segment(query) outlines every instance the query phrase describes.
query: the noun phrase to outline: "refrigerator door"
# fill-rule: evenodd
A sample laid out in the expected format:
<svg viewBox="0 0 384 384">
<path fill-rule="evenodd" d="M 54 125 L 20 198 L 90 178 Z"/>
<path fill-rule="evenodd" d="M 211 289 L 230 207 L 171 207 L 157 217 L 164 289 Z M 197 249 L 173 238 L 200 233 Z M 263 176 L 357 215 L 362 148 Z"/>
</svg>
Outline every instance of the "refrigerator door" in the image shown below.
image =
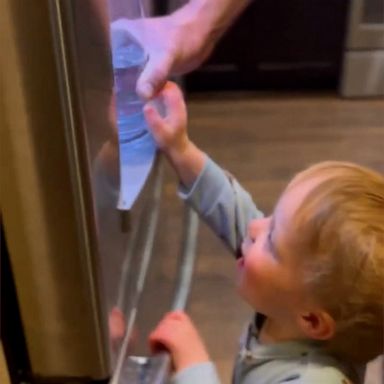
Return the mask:
<svg viewBox="0 0 384 384">
<path fill-rule="evenodd" d="M 151 251 L 146 225 L 149 221 L 146 209 L 152 206 L 155 196 L 152 192 L 159 166 L 155 166 L 151 178 L 129 213 L 117 209 L 120 190 L 119 144 L 114 101 L 109 12 L 131 12 L 134 2 L 98 0 L 56 0 L 33 2 L 8 0 L 1 3 L 2 49 L 8 55 L 2 55 L 1 122 L 2 135 L 1 166 L 2 187 L 1 198 L 2 216 L 30 362 L 31 374 L 36 378 L 78 378 L 103 379 L 111 377 L 127 326 L 126 321 L 135 304 L 138 275 L 145 274 L 143 251 Z"/>
<path fill-rule="evenodd" d="M 129 211 L 119 209 L 118 204 L 121 196 L 119 136 L 111 45 L 111 22 L 129 15 L 131 2 L 124 0 L 49 0 L 34 2 L 19 0 L 5 0 L 0 3 L 0 36 L 2 49 L 1 62 L 0 104 L 1 150 L 1 215 L 26 345 L 26 353 L 33 382 L 53 382 L 108 380 L 125 383 L 148 374 L 156 380 L 165 380 L 167 355 L 148 360 L 147 334 L 170 308 L 183 308 L 187 300 L 193 267 L 197 218 L 190 211 L 183 222 L 183 205 L 175 206 L 173 188 L 168 182 L 165 197 L 161 197 L 163 181 L 160 161 L 156 157 L 143 188 Z"/>
<path fill-rule="evenodd" d="M 88 152 L 97 151 L 96 142 L 88 143 L 85 136 L 86 131 L 83 106 L 79 101 L 71 59 L 65 49 L 65 15 L 60 7 L 72 5 L 67 1 L 59 5 L 52 1 L 31 2 L 20 0 L 1 1 L 0 11 L 1 39 L 2 54 L 1 73 L 1 204 L 2 218 L 13 272 L 32 374 L 37 378 L 69 377 L 100 379 L 108 377 L 111 367 L 105 310 L 106 301 L 102 293 L 97 225 Z M 94 42 L 87 51 L 89 61 L 95 64 L 82 81 L 95 83 L 94 93 L 88 96 L 99 110 L 97 119 L 103 120 L 93 128 L 100 142 L 107 139 L 106 127 L 110 127 L 108 120 L 108 103 L 112 82 L 108 52 L 108 34 L 101 27 L 105 21 L 107 8 L 103 1 L 76 1 L 85 14 L 77 13 L 82 20 L 86 37 Z M 62 20 L 60 36 L 52 33 L 52 20 Z M 58 76 L 57 57 L 64 59 Z M 91 35 L 89 31 L 98 32 Z"/>
</svg>

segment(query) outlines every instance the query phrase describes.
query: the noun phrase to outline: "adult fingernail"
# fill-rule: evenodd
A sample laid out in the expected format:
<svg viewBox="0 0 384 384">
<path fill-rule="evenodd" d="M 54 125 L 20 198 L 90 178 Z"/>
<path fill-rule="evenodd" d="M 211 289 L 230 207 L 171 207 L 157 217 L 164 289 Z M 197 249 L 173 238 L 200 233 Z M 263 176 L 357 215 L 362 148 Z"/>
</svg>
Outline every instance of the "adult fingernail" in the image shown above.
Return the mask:
<svg viewBox="0 0 384 384">
<path fill-rule="evenodd" d="M 141 85 L 138 89 L 138 93 L 140 94 L 140 96 L 146 99 L 150 99 L 153 95 L 153 88 L 149 83 Z"/>
</svg>

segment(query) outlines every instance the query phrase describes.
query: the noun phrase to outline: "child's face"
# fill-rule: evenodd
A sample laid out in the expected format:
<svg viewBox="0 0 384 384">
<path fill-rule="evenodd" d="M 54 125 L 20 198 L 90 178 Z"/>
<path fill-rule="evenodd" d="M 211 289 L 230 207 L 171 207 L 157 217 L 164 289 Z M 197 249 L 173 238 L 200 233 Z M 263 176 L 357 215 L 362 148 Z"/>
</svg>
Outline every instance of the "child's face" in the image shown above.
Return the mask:
<svg viewBox="0 0 384 384">
<path fill-rule="evenodd" d="M 278 318 L 292 316 L 304 305 L 305 293 L 299 277 L 300 265 L 290 246 L 292 237 L 294 231 L 292 227 L 293 217 L 300 203 L 318 182 L 315 178 L 302 182 L 287 190 L 283 193 L 272 215 L 266 218 L 251 221 L 248 228 L 248 235 L 242 243 L 242 257 L 238 261 L 239 276 L 238 281 L 238 290 L 245 300 L 257 311 L 271 317 Z"/>
</svg>

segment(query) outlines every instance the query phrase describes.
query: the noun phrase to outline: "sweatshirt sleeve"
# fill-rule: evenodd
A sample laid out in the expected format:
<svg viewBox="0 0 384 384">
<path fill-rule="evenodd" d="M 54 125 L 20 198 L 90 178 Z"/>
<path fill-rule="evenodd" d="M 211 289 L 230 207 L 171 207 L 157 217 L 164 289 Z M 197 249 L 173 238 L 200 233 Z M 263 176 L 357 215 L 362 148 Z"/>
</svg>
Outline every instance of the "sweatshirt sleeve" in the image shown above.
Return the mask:
<svg viewBox="0 0 384 384">
<path fill-rule="evenodd" d="M 304 372 L 300 375 L 298 374 L 294 376 L 288 377 L 284 380 L 278 383 L 285 384 L 314 384 L 318 383 L 337 384 L 352 384 L 348 377 L 344 375 L 341 371 L 334 367 L 311 367 L 313 368 L 308 368 L 306 372 Z M 251 380 L 250 383 L 254 383 Z"/>
<path fill-rule="evenodd" d="M 248 224 L 250 220 L 263 217 L 263 214 L 256 206 L 248 192 L 243 189 L 233 176 L 226 172 L 207 156 L 204 168 L 192 186 L 188 189 L 182 186 L 179 189 L 179 196 L 186 201 L 226 244 L 235 255 L 239 255 L 241 244 L 247 232 Z"/>
<path fill-rule="evenodd" d="M 205 363 L 197 364 L 182 370 L 172 377 L 171 384 L 195 384 L 199 383 L 210 384 L 221 384 L 215 368 L 212 362 Z"/>
</svg>

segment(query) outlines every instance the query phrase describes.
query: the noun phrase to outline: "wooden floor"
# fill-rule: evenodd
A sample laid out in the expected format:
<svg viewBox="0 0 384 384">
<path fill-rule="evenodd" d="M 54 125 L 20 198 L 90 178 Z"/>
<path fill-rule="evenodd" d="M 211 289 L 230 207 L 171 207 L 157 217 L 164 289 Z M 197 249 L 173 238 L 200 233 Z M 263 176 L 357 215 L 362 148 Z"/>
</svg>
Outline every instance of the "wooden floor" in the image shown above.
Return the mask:
<svg viewBox="0 0 384 384">
<path fill-rule="evenodd" d="M 334 95 L 278 95 L 232 94 L 224 97 L 216 95 L 190 97 L 188 101 L 190 124 L 190 135 L 197 144 L 211 155 L 216 161 L 235 175 L 238 179 L 252 194 L 259 207 L 267 213 L 272 210 L 275 202 L 284 187 L 294 174 L 309 165 L 324 160 L 344 160 L 356 162 L 373 168 L 384 173 L 384 100 L 351 101 L 343 100 Z M 231 370 L 238 337 L 249 314 L 249 309 L 237 297 L 234 287 L 234 263 L 224 248 L 205 226 L 201 226 L 199 236 L 199 258 L 189 310 L 198 325 L 217 364 L 224 383 L 230 383 Z M 168 168 L 168 190 L 173 191 L 171 172 Z M 370 384 L 379 383 L 376 378 Z"/>
</svg>

